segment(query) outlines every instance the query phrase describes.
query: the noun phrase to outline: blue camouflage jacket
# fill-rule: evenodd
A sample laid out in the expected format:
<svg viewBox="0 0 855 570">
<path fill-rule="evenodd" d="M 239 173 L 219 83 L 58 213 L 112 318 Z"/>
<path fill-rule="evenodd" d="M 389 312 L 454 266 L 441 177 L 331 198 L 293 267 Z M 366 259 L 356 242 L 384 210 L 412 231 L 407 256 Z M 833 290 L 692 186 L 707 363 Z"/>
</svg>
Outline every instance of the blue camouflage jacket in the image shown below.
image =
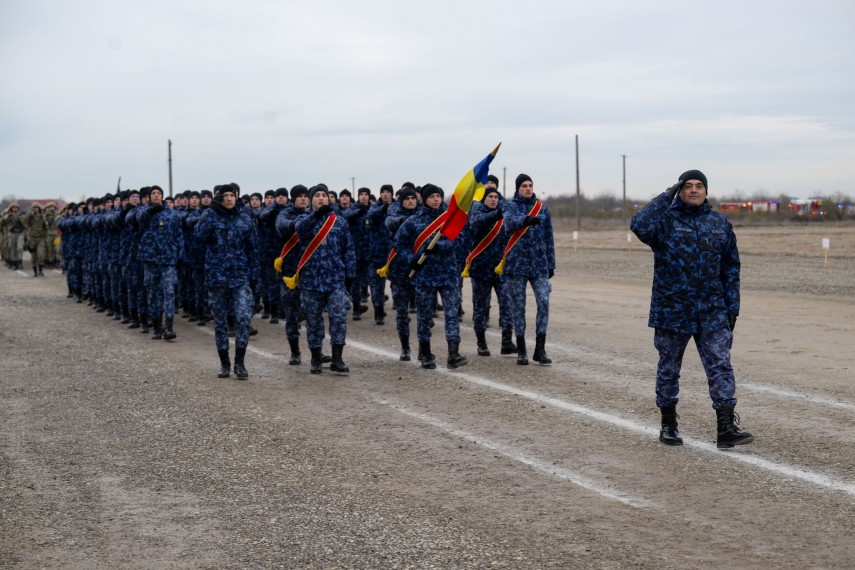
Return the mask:
<svg viewBox="0 0 855 570">
<path fill-rule="evenodd" d="M 428 255 L 422 267 L 412 279 L 413 286 L 438 287 L 450 285 L 457 285 L 459 281 L 459 273 L 454 242 L 442 236 L 436 244 L 434 253 Z M 398 252 L 406 252 L 414 258 L 419 258 L 431 240 L 427 238 L 417 253 L 413 251 L 414 244 L 421 233 L 440 215 L 447 210 L 447 206 L 443 203 L 439 208 L 433 209 L 423 205 L 417 214 L 410 217 L 402 223 L 395 237 L 395 246 Z"/>
<path fill-rule="evenodd" d="M 492 281 L 498 277 L 494 270 L 499 263 L 508 240 L 509 234 L 502 228 L 488 247 L 473 260 L 470 269 L 470 278 Z M 496 223 L 501 219 L 505 200 L 499 196 L 499 207 L 490 210 L 485 206 L 476 207 L 476 203 L 471 206 L 468 222 L 472 238 L 469 253 L 488 235 Z"/>
<path fill-rule="evenodd" d="M 371 223 L 368 217 L 370 205 L 361 205 L 357 202 L 348 208 L 341 211 L 341 215 L 347 222 L 351 234 L 357 260 L 371 260 Z"/>
<path fill-rule="evenodd" d="M 529 227 L 509 253 L 505 262 L 504 275 L 513 276 L 522 276 L 530 278 L 548 277 L 549 271 L 555 269 L 555 257 L 553 231 L 550 213 L 544 204 L 538 216 L 540 223 Z M 505 202 L 503 206 L 504 229 L 507 233 L 508 239 L 517 230 L 523 227 L 523 222 L 537 199 L 536 194 L 527 199 L 517 195 L 513 199 Z"/>
<path fill-rule="evenodd" d="M 718 330 L 729 326 L 728 312 L 737 316 L 740 308 L 739 285 L 740 261 L 732 225 L 726 217 L 714 211 L 706 200 L 700 207 L 692 207 L 682 202 L 678 197 L 672 201 L 669 193 L 665 191 L 632 217 L 631 229 L 642 242 L 650 246 L 654 254 L 654 277 L 648 326 L 689 334 Z"/>
<path fill-rule="evenodd" d="M 158 212 L 154 206 L 149 205 L 145 210 L 137 209 L 136 219 L 142 234 L 139 245 L 137 259 L 142 262 L 160 265 L 176 265 L 178 261 L 183 259 L 184 252 L 183 235 L 178 212 L 164 207 Z"/>
<path fill-rule="evenodd" d="M 281 252 L 282 248 L 296 231 L 296 220 L 306 212 L 306 208 L 300 209 L 296 208 L 293 203 L 280 211 L 277 216 L 275 223 L 276 231 L 279 237 L 280 248 L 276 253 L 277 257 Z M 297 267 L 305 245 L 300 240 L 291 250 L 283 260 L 282 268 L 281 272 L 283 276 L 293 276 Z"/>
<path fill-rule="evenodd" d="M 348 224 L 338 216 L 336 221 L 325 238 L 301 270 L 298 285 L 301 290 L 327 292 L 345 288 L 345 280 L 354 278 L 356 270 L 356 259 L 352 240 Z M 303 248 L 307 247 L 320 230 L 329 213 L 319 220 L 308 210 L 296 220 L 295 228 Z"/>
<path fill-rule="evenodd" d="M 402 251 L 396 250 L 397 252 L 390 266 L 387 277 L 391 281 L 397 283 L 409 282 L 410 265 L 413 258 L 413 253 L 411 248 Z M 400 226 L 408 219 L 420 212 L 420 206 L 409 210 L 402 207 L 395 208 L 394 211 L 390 205 L 389 211 L 391 212 L 386 219 L 385 224 L 389 237 L 390 244 L 395 244 L 395 237 Z M 390 248 L 395 245 L 390 245 Z"/>
<path fill-rule="evenodd" d="M 367 217 L 368 221 L 368 226 L 369 248 L 368 259 L 374 263 L 384 264 L 386 260 L 390 246 L 389 234 L 385 227 L 385 222 L 390 205 L 385 204 L 379 199 L 375 204 L 370 207 Z"/>
<path fill-rule="evenodd" d="M 210 288 L 233 288 L 245 286 L 257 282 L 259 271 L 258 240 L 254 221 L 238 207 L 228 210 L 215 201 L 195 225 L 193 232 L 194 239 L 205 252 L 205 263 L 206 285 Z"/>
</svg>

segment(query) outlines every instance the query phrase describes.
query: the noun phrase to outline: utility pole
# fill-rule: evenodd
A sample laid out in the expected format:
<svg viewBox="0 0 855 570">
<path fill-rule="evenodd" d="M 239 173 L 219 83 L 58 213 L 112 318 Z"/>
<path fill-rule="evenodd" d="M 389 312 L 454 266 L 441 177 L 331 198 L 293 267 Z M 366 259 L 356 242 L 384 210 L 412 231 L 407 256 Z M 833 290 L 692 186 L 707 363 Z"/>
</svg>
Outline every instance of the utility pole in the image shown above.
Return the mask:
<svg viewBox="0 0 855 570">
<path fill-rule="evenodd" d="M 580 186 L 579 150 L 579 139 L 578 135 L 575 135 L 576 170 L 576 209 L 577 227 L 577 231 L 581 231 L 581 209 Z"/>
<path fill-rule="evenodd" d="M 626 189 L 626 155 L 622 155 L 623 169 L 623 216 L 624 226 L 627 222 L 627 212 Z"/>
<path fill-rule="evenodd" d="M 356 195 L 355 182 L 355 177 L 351 177 L 352 183 L 352 192 L 354 196 Z"/>
<path fill-rule="evenodd" d="M 170 138 L 168 141 L 168 160 L 169 182 L 169 197 L 172 198 L 173 196 L 173 185 L 172 162 L 172 157 L 171 150 L 172 144 Z"/>
<path fill-rule="evenodd" d="M 502 184 L 503 186 L 502 190 L 503 198 L 506 198 L 506 172 L 507 168 L 503 166 L 503 180 Z"/>
</svg>

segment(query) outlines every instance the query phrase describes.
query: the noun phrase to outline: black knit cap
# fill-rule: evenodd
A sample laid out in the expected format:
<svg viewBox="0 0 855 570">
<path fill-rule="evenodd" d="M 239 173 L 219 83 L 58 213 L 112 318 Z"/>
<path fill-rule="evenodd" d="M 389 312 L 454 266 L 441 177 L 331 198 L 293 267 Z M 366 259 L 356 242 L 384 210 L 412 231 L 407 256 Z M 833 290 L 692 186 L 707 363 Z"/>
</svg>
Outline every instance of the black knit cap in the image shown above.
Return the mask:
<svg viewBox="0 0 855 570">
<path fill-rule="evenodd" d="M 368 194 L 370 197 L 371 193 L 371 192 L 369 188 L 365 187 L 360 187 L 357 192 L 357 196 L 364 194 Z"/>
<path fill-rule="evenodd" d="M 149 187 L 149 194 L 150 194 L 156 190 L 160 192 L 162 196 L 163 195 L 164 195 L 163 189 L 157 185 L 152 185 L 154 186 Z"/>
<path fill-rule="evenodd" d="M 141 198 L 146 197 L 150 195 L 150 187 L 144 187 L 140 188 L 139 193 Z"/>
<path fill-rule="evenodd" d="M 319 192 L 324 192 L 322 193 L 328 194 L 328 187 L 324 184 L 321 183 L 316 185 L 309 189 L 309 192 L 308 192 L 310 200 L 313 199 L 314 195 Z"/>
<path fill-rule="evenodd" d="M 706 190 L 708 191 L 708 184 L 706 176 L 702 172 L 698 170 L 689 170 L 680 175 L 678 180 L 682 185 L 689 180 L 698 180 L 702 182 Z"/>
<path fill-rule="evenodd" d="M 443 189 L 433 184 L 429 183 L 421 186 L 421 193 L 422 199 L 425 203 L 429 196 L 433 195 L 438 193 L 444 199 L 444 194 Z"/>
<path fill-rule="evenodd" d="M 184 198 L 189 198 L 191 195 L 193 191 L 189 189 L 187 189 L 182 194 Z"/>
<path fill-rule="evenodd" d="M 291 188 L 290 193 L 290 198 L 292 201 L 296 200 L 298 196 L 304 195 L 309 196 L 309 191 L 307 187 L 301 184 L 298 184 Z"/>
<path fill-rule="evenodd" d="M 347 189 L 343 189 L 343 190 L 339 192 L 339 198 L 346 196 L 350 197 L 352 200 L 352 195 L 351 191 Z"/>
<path fill-rule="evenodd" d="M 274 192 L 274 196 L 286 196 L 286 198 L 289 194 L 288 188 L 281 187 L 277 188 Z"/>
<path fill-rule="evenodd" d="M 128 197 L 129 197 L 134 194 L 140 195 L 140 191 L 135 189 L 132 189 L 128 191 Z"/>
<path fill-rule="evenodd" d="M 187 199 L 195 197 L 196 198 L 201 198 L 201 195 L 199 191 L 190 191 L 190 193 Z"/>
<path fill-rule="evenodd" d="M 527 181 L 533 182 L 530 176 L 521 173 L 516 177 L 515 184 L 515 188 L 517 192 L 518 192 L 522 184 Z"/>
<path fill-rule="evenodd" d="M 410 188 L 403 188 L 398 191 L 398 197 L 401 203 L 408 197 L 416 198 L 416 193 L 414 189 Z"/>
<path fill-rule="evenodd" d="M 262 193 L 256 192 L 250 195 L 251 198 L 256 198 L 260 201 L 264 200 L 263 199 Z"/>
<path fill-rule="evenodd" d="M 200 191 L 200 197 L 204 198 L 205 197 L 213 198 L 213 194 L 212 190 L 204 189 Z"/>
<path fill-rule="evenodd" d="M 380 190 L 380 194 L 381 194 L 385 191 L 389 191 L 387 192 L 392 193 L 394 192 L 393 186 L 390 184 L 385 184 L 381 186 Z"/>
<path fill-rule="evenodd" d="M 270 197 L 274 197 L 275 195 L 275 191 L 271 189 L 268 190 L 264 192 L 264 198 Z"/>
<path fill-rule="evenodd" d="M 499 184 L 499 180 L 495 175 L 491 174 L 489 176 L 488 174 L 487 181 L 489 182 L 493 182 L 497 187 Z"/>
<path fill-rule="evenodd" d="M 486 199 L 489 194 L 495 194 L 499 195 L 499 192 L 497 188 L 489 187 L 490 188 L 485 188 L 485 190 L 484 194 L 482 198 L 482 202 Z"/>
</svg>

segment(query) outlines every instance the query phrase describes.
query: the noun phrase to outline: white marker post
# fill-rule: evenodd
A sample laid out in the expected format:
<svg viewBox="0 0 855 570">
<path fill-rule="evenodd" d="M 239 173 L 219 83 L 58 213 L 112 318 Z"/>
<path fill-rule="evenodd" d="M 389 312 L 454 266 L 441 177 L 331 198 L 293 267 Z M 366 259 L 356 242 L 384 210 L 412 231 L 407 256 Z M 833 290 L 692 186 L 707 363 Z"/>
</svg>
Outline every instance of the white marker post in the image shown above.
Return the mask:
<svg viewBox="0 0 855 570">
<path fill-rule="evenodd" d="M 627 233 L 627 251 L 628 253 L 631 251 L 632 243 L 632 233 Z"/>
<path fill-rule="evenodd" d="M 830 238 L 822 238 L 822 246 L 824 253 L 824 267 L 828 267 L 828 262 L 830 246 Z"/>
<path fill-rule="evenodd" d="M 578 237 L 579 232 L 577 231 L 573 231 L 572 233 L 573 247 L 573 252 L 576 253 L 576 252 Z"/>
</svg>

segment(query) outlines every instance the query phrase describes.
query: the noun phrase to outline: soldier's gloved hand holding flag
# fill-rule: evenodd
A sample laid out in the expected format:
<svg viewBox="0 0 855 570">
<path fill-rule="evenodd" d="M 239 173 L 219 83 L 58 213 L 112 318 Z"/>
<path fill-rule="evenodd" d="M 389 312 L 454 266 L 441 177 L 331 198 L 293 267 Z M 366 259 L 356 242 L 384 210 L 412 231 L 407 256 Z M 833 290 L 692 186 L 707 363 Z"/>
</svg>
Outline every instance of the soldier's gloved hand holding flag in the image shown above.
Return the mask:
<svg viewBox="0 0 855 570">
<path fill-rule="evenodd" d="M 426 252 L 417 259 L 410 272 L 410 277 L 414 276 L 416 272 L 424 263 L 426 259 L 426 253 L 433 250 L 441 235 L 452 241 L 459 235 L 466 223 L 469 210 L 473 202 L 482 198 L 484 193 L 484 188 L 489 172 L 489 165 L 495 157 L 501 145 L 499 142 L 495 149 L 462 177 L 451 197 L 448 208 L 445 214 L 445 223 L 426 248 Z"/>
</svg>

